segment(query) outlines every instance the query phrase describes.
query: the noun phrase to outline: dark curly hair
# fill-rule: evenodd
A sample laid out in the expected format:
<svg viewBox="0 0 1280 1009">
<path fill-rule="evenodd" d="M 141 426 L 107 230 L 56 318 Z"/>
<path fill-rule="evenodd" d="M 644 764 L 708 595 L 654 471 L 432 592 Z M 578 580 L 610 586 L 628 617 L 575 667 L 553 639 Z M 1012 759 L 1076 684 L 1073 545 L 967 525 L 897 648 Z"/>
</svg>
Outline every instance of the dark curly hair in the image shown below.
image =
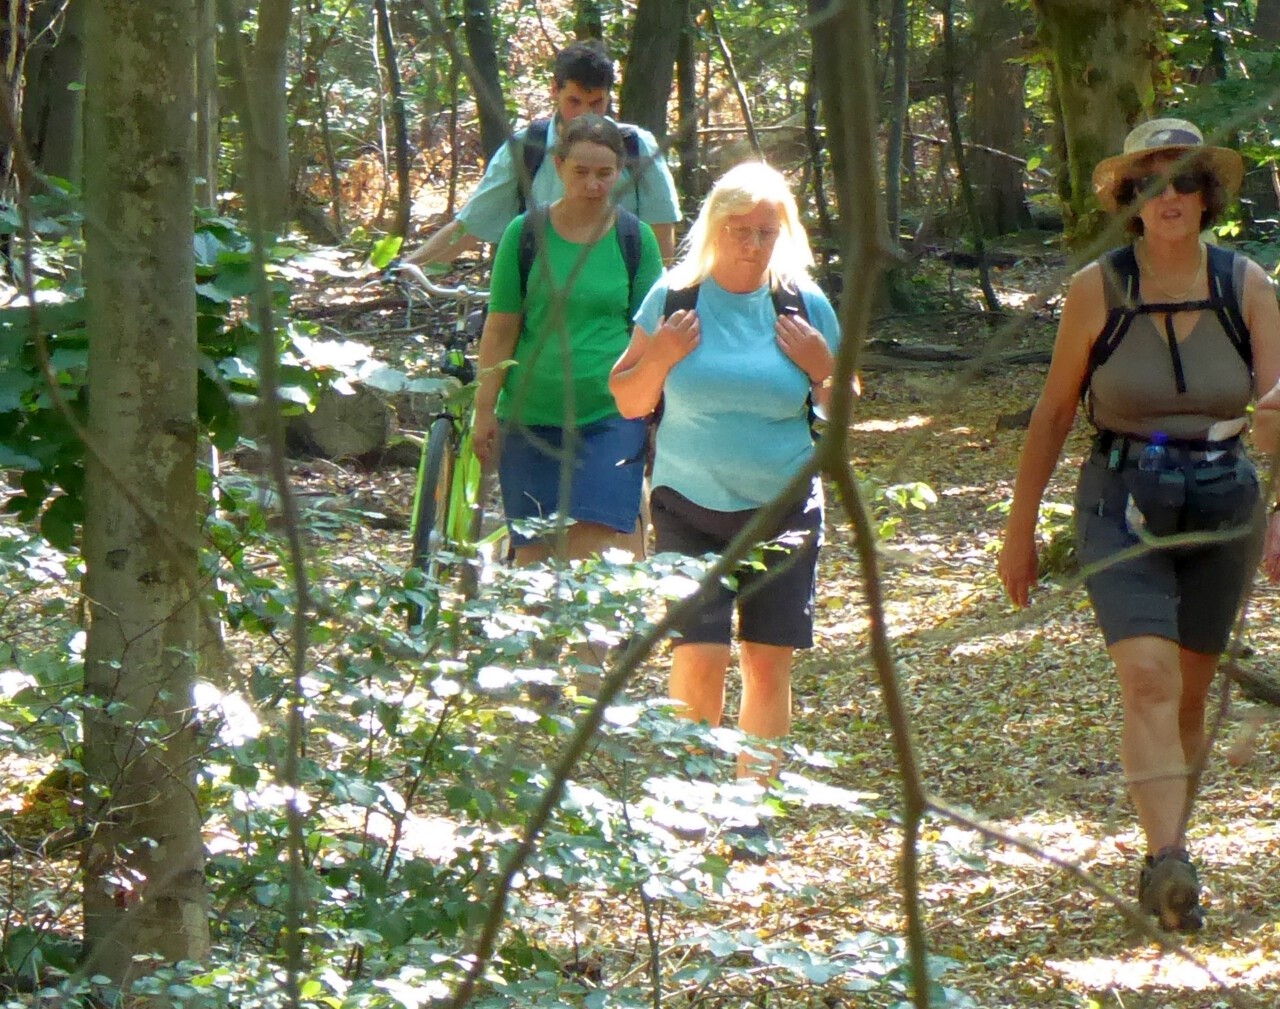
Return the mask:
<svg viewBox="0 0 1280 1009">
<path fill-rule="evenodd" d="M 607 118 L 593 114 L 581 114 L 563 126 L 557 135 L 554 154 L 559 157 L 566 157 L 574 144 L 581 142 L 593 143 L 609 148 L 617 155 L 619 168 L 626 159 L 626 149 L 623 136 L 618 126 Z"/>
<path fill-rule="evenodd" d="M 1200 231 L 1204 230 L 1218 220 L 1225 211 L 1230 201 L 1227 190 L 1202 160 L 1194 159 L 1178 166 L 1178 172 L 1193 172 L 1198 175 L 1204 206 L 1200 223 Z M 1130 207 L 1141 195 L 1139 184 L 1142 175 L 1133 175 L 1123 179 L 1116 184 L 1115 195 L 1116 203 L 1122 207 Z M 1149 175 L 1153 172 L 1168 168 L 1168 163 L 1157 157 L 1138 162 L 1137 168 L 1140 173 Z M 1141 217 L 1136 213 L 1127 220 L 1125 227 L 1128 233 L 1135 236 L 1143 235 L 1144 227 Z"/>
<path fill-rule="evenodd" d="M 603 44 L 598 40 L 591 39 L 572 43 L 557 53 L 553 65 L 553 79 L 559 88 L 571 81 L 586 89 L 593 90 L 602 88 L 609 89 L 614 85 L 614 64 Z"/>
</svg>

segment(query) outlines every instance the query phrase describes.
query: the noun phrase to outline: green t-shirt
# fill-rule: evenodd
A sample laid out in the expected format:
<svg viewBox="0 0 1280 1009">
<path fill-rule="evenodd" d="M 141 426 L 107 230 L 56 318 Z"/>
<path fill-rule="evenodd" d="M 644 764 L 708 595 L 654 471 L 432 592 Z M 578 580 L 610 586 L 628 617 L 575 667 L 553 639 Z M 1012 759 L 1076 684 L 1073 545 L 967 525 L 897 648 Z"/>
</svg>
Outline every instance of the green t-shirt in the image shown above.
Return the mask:
<svg viewBox="0 0 1280 1009">
<path fill-rule="evenodd" d="M 629 280 L 615 228 L 591 246 L 566 241 L 548 224 L 546 241 L 534 259 L 529 275 L 525 303 L 521 305 L 518 257 L 523 214 L 509 224 L 497 248 L 491 279 L 490 311 L 522 314 L 521 328 L 514 352 L 515 365 L 508 370 L 495 410 L 501 420 L 532 426 L 565 427 L 567 407 L 578 426 L 620 415 L 607 385 L 610 370 L 629 342 L 632 317 L 662 271 L 661 253 L 651 227 L 641 222 L 641 258 L 629 304 Z"/>
</svg>

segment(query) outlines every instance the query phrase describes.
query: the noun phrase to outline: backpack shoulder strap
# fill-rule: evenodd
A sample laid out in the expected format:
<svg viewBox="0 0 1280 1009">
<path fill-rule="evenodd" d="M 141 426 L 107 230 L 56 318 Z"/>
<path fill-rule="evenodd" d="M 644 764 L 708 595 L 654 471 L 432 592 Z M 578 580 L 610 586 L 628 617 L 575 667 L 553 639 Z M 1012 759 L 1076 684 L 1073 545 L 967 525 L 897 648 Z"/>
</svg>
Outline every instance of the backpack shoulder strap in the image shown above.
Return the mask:
<svg viewBox="0 0 1280 1009">
<path fill-rule="evenodd" d="M 1098 260 L 1102 272 L 1107 301 L 1108 313 L 1102 329 L 1090 348 L 1086 371 L 1083 378 L 1079 395 L 1082 402 L 1086 399 L 1094 372 L 1109 359 L 1125 336 L 1139 310 L 1139 269 L 1133 245 L 1126 245 L 1108 252 Z"/>
<path fill-rule="evenodd" d="M 780 283 L 773 286 L 771 296 L 777 316 L 795 315 L 807 322 L 809 318 L 807 307 L 802 294 L 797 286 L 787 283 Z M 819 436 L 819 425 L 825 418 L 818 415 L 811 389 L 806 400 L 807 417 L 811 435 L 816 442 Z"/>
<path fill-rule="evenodd" d="M 620 207 L 616 209 L 615 232 L 628 276 L 628 314 L 635 297 L 635 282 L 640 264 L 642 249 L 640 222 L 637 216 Z"/>
<path fill-rule="evenodd" d="M 649 159 L 642 155 L 640 136 L 638 128 L 631 124 L 619 123 L 618 127 L 623 139 L 625 154 L 625 162 L 624 167 L 630 171 L 632 186 L 636 203 L 636 213 L 640 212 L 640 180 L 647 168 Z"/>
<path fill-rule="evenodd" d="M 1253 358 L 1250 332 L 1244 318 L 1241 299 L 1243 292 L 1236 290 L 1235 274 L 1240 257 L 1232 250 L 1209 244 L 1207 248 L 1208 275 L 1210 299 L 1221 325 L 1233 346 L 1252 374 L 1253 370 Z"/>
<path fill-rule="evenodd" d="M 678 310 L 695 311 L 700 284 L 695 284 L 689 287 L 678 289 L 668 289 L 664 301 L 662 317 L 666 318 Z M 653 453 L 656 443 L 656 433 L 663 416 L 665 407 L 665 396 L 660 394 L 658 401 L 648 419 L 649 429 L 647 475 L 652 471 L 653 461 Z"/>
<path fill-rule="evenodd" d="M 546 155 L 550 123 L 550 119 L 536 119 L 529 123 L 520 142 L 521 164 L 523 168 L 517 179 L 519 212 L 523 212 L 529 205 L 533 181 Z"/>
<path fill-rule="evenodd" d="M 676 311 L 681 310 L 695 311 L 697 302 L 700 285 L 696 284 L 689 287 L 680 289 L 669 289 L 664 302 L 663 317 L 668 317 Z"/>
<path fill-rule="evenodd" d="M 777 284 L 772 289 L 771 294 L 775 310 L 779 316 L 789 314 L 797 315 L 807 322 L 809 318 L 806 304 L 798 287 L 790 284 Z"/>
<path fill-rule="evenodd" d="M 619 123 L 618 127 L 622 137 L 627 158 L 632 162 L 638 162 L 640 158 L 640 136 L 637 128 L 630 124 Z"/>
<path fill-rule="evenodd" d="M 548 222 L 548 214 L 546 208 L 534 207 L 525 213 L 519 236 L 518 249 L 518 270 L 520 285 L 520 295 L 522 304 L 527 296 L 528 282 L 538 250 L 543 239 Z"/>
</svg>

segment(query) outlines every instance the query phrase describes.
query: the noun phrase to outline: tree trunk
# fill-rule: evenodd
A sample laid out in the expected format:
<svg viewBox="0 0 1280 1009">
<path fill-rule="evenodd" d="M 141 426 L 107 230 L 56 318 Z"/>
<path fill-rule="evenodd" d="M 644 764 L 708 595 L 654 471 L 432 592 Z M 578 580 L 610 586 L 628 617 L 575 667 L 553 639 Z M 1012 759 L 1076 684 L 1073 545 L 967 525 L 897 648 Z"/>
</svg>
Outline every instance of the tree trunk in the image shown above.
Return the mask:
<svg viewBox="0 0 1280 1009">
<path fill-rule="evenodd" d="M 957 100 L 955 94 L 958 71 L 958 61 L 954 42 L 952 0 L 943 0 L 942 13 L 946 73 L 945 108 L 962 200 L 969 223 L 973 248 L 977 264 L 980 286 L 988 311 L 993 314 L 1001 312 L 1000 306 L 991 283 L 975 197 L 967 166 L 965 146 L 960 126 Z"/>
<path fill-rule="evenodd" d="M 290 187 L 287 90 L 287 69 L 289 34 L 292 5 L 291 0 L 260 0 L 257 17 L 258 29 L 252 46 L 247 49 L 248 55 L 246 100 L 240 114 L 247 117 L 246 124 L 255 149 L 251 157 L 246 157 L 245 172 L 257 172 L 256 190 L 261 194 L 265 228 L 278 234 L 290 217 Z"/>
<path fill-rule="evenodd" d="M 886 129 L 885 176 L 885 191 L 886 215 L 890 238 L 896 245 L 900 242 L 901 222 L 901 186 L 903 145 L 908 108 L 909 21 L 907 0 L 892 0 L 890 19 L 890 56 L 892 64 L 892 92 Z"/>
<path fill-rule="evenodd" d="M 121 983 L 145 967 L 133 962 L 134 955 L 156 953 L 162 963 L 203 959 L 210 949 L 200 814 L 194 781 L 198 754 L 191 695 L 197 642 L 196 342 L 193 243 L 196 0 L 91 0 L 86 13 L 86 93 L 85 266 L 89 335 L 89 428 L 95 439 L 86 464 L 84 551 L 90 620 L 85 659 L 85 815 L 90 834 L 84 857 L 84 924 L 88 974 L 104 974 Z"/>
<path fill-rule="evenodd" d="M 592 39 L 603 40 L 603 16 L 600 3 L 596 0 L 575 0 L 573 6 L 574 12 L 573 29 L 574 37 L 579 40 Z"/>
<path fill-rule="evenodd" d="M 1024 193 L 1024 164 L 996 152 L 1018 154 L 1023 150 L 1026 116 L 1023 96 L 1026 73 L 1025 64 L 1015 61 L 1021 56 L 1024 15 L 1001 0 L 981 0 L 973 5 L 974 26 L 973 35 L 987 43 L 979 47 L 975 66 L 970 134 L 975 146 L 968 157 L 982 234 L 992 236 L 1020 230 L 1030 225 L 1030 214 Z"/>
<path fill-rule="evenodd" d="M 217 45 L 217 14 L 214 0 L 197 0 L 196 71 L 196 148 L 197 198 L 199 205 L 208 209 L 216 209 L 218 188 L 217 179 L 219 140 L 218 66 Z"/>
<path fill-rule="evenodd" d="M 1066 189 L 1070 196 L 1063 209 L 1067 238 L 1072 245 L 1080 246 L 1099 234 L 1105 220 L 1092 194 L 1092 171 L 1100 159 L 1120 151 L 1127 131 L 1153 107 L 1155 68 L 1162 51 L 1161 8 L 1155 0 L 1035 0 L 1042 38 L 1049 51 L 1066 141 Z"/>
<path fill-rule="evenodd" d="M 662 142 L 667 134 L 667 116 L 674 72 L 674 61 L 689 14 L 689 0 L 639 0 L 631 32 L 631 44 L 620 91 L 620 116 L 624 120 L 649 130 Z"/>
<path fill-rule="evenodd" d="M 1273 218 L 1280 212 L 1280 165 L 1273 161 L 1261 170 L 1246 172 L 1240 196 L 1247 216 L 1253 220 Z M 1253 30 L 1256 37 L 1262 40 L 1280 44 L 1280 0 L 1258 0 Z"/>
<path fill-rule="evenodd" d="M 483 85 L 472 83 L 471 92 L 478 94 L 483 90 L 492 95 L 501 96 L 501 86 L 496 38 L 489 0 L 465 0 L 463 7 L 463 26 L 472 69 Z M 509 126 L 500 104 L 477 102 L 482 147 L 487 162 L 506 140 Z"/>
<path fill-rule="evenodd" d="M 1280 0 L 1258 0 L 1253 31 L 1257 37 L 1266 40 L 1280 42 Z"/>
<path fill-rule="evenodd" d="M 3 123 L 16 124 L 21 122 L 23 70 L 26 54 L 30 13 L 28 0 L 0 0 L 0 79 L 3 83 L 3 91 L 0 95 L 6 106 Z M 0 131 L 0 187 L 9 192 L 15 165 L 14 140 L 7 128 Z"/>
<path fill-rule="evenodd" d="M 391 114 L 394 137 L 395 169 L 397 184 L 397 210 L 391 233 L 402 238 L 407 237 L 412 205 L 407 118 L 396 50 L 385 0 L 373 0 L 379 40 L 382 48 L 391 105 Z"/>
<path fill-rule="evenodd" d="M 84 67 L 84 24 L 86 0 L 72 0 L 64 7 L 48 2 L 37 5 L 31 15 L 31 35 L 35 42 L 27 52 L 22 119 L 24 138 L 36 166 L 47 174 L 79 183 L 81 170 L 83 127 L 82 122 Z"/>
<path fill-rule="evenodd" d="M 695 43 L 697 30 L 691 7 L 687 12 L 679 42 L 676 62 L 678 129 L 676 145 L 679 153 L 678 189 L 682 200 L 682 212 L 690 218 L 694 215 L 707 188 L 705 184 L 706 172 L 701 167 L 699 146 L 698 60 Z"/>
</svg>

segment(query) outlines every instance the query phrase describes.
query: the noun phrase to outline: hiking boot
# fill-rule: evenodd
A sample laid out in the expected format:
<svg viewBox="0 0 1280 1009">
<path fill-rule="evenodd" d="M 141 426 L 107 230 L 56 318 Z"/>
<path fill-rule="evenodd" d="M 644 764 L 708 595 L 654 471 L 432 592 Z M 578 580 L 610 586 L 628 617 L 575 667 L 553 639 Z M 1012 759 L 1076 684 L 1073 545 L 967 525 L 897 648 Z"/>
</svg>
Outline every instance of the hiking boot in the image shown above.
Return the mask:
<svg viewBox="0 0 1280 1009">
<path fill-rule="evenodd" d="M 761 865 L 765 864 L 774 848 L 770 832 L 765 824 L 758 822 L 750 825 L 741 824 L 729 827 L 724 833 L 724 838 L 729 848 L 729 857 L 730 861 Z"/>
<path fill-rule="evenodd" d="M 1204 917 L 1199 898 L 1199 885 L 1197 871 L 1185 850 L 1171 846 L 1162 849 L 1154 856 L 1148 855 L 1140 873 L 1138 898 L 1141 908 L 1159 919 L 1160 926 L 1166 931 L 1197 932 L 1203 927 Z"/>
</svg>

